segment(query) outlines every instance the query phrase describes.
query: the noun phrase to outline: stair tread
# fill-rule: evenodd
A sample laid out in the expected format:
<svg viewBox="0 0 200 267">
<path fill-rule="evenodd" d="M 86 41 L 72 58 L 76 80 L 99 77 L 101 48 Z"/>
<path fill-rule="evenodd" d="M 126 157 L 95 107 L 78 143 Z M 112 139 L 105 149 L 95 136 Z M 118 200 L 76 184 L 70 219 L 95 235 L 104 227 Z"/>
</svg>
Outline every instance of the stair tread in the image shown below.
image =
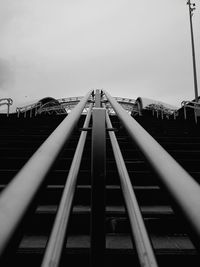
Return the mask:
<svg viewBox="0 0 200 267">
<path fill-rule="evenodd" d="M 187 250 L 196 251 L 192 243 L 187 236 L 181 235 L 177 236 L 166 235 L 160 236 L 152 235 L 151 238 L 154 249 L 159 250 L 169 250 L 172 252 L 179 252 Z M 131 236 L 127 234 L 107 234 L 106 239 L 106 248 L 109 249 L 121 249 L 119 250 L 133 249 L 132 241 L 131 240 Z M 19 249 L 37 249 L 41 248 L 44 249 L 46 245 L 47 241 L 47 236 L 42 235 L 40 236 L 33 236 L 24 236 L 23 240 L 21 241 Z M 90 248 L 90 237 L 87 235 L 68 235 L 66 247 L 69 248 Z"/>
<path fill-rule="evenodd" d="M 159 185 L 158 181 L 134 143 L 133 143 L 118 119 L 111 117 L 114 122 L 113 127 L 119 128 L 116 133 L 135 192 L 144 220 L 156 254 L 171 256 L 180 255 L 183 262 L 185 255 L 194 256 L 197 252 L 186 232 L 186 226 L 180 223 L 180 218 L 174 213 L 167 195 Z M 28 225 L 24 230 L 24 236 L 17 251 L 23 258 L 25 254 L 43 254 L 53 225 L 61 195 L 67 176 L 80 132 L 78 126 L 67 146 L 65 146 L 56 166 L 52 170 L 47 178 L 47 186 L 39 200 L 38 205 Z M 1 131 L 0 151 L 2 151 L 0 157 L 2 161 L 0 171 L 1 180 L 0 189 L 4 189 L 6 185 L 20 168 L 21 163 L 25 163 L 32 154 L 57 126 L 62 120 L 56 116 L 48 117 L 32 119 L 19 118 L 17 126 L 5 119 L 5 127 Z M 163 120 L 152 117 L 151 112 L 147 112 L 147 117 L 136 117 L 140 124 L 177 160 L 190 171 L 190 174 L 198 180 L 200 179 L 200 138 L 197 134 L 195 125 L 190 124 L 186 127 L 186 122 Z M 136 254 L 130 233 L 130 226 L 121 192 L 120 183 L 109 139 L 107 133 L 106 142 L 107 169 L 106 201 L 105 213 L 106 221 L 106 253 L 121 254 Z M 78 183 L 68 227 L 68 237 L 64 252 L 75 255 L 86 252 L 89 256 L 90 248 L 90 217 L 91 209 L 90 205 L 91 177 L 90 164 L 91 160 L 91 137 L 88 137 L 84 153 L 84 159 L 78 177 Z"/>
<path fill-rule="evenodd" d="M 141 209 L 142 213 L 147 214 L 159 214 L 170 215 L 174 214 L 173 209 L 169 206 L 141 206 Z M 57 210 L 58 206 L 56 205 L 42 205 L 44 206 L 39 206 L 36 211 L 38 213 L 51 213 L 55 214 Z M 109 213 L 125 213 L 125 207 L 123 206 L 106 206 L 106 212 Z M 73 213 L 87 213 L 91 211 L 91 210 L 90 206 L 85 206 L 79 205 L 73 207 Z"/>
</svg>

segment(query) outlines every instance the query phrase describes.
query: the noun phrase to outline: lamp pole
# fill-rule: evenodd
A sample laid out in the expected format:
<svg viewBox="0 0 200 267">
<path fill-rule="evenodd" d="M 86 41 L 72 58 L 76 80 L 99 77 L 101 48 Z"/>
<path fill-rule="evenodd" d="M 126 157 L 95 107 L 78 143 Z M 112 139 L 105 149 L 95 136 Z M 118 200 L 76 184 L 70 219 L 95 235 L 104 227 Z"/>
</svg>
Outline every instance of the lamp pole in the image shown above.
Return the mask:
<svg viewBox="0 0 200 267">
<path fill-rule="evenodd" d="M 191 1 L 189 0 L 187 2 L 187 4 L 189 8 L 190 27 L 191 35 L 192 54 L 193 62 L 193 68 L 194 84 L 195 98 L 195 102 L 198 102 L 198 86 L 197 79 L 196 66 L 195 53 L 194 38 L 193 29 L 192 18 L 195 8 L 195 3 L 191 3 Z"/>
</svg>

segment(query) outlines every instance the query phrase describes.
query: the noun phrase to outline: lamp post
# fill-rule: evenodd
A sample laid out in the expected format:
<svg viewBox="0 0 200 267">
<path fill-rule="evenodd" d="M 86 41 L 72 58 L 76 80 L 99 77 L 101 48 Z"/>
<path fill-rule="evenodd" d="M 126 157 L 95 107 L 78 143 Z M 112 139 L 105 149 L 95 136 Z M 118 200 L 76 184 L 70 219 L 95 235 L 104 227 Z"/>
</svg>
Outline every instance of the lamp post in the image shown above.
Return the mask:
<svg viewBox="0 0 200 267">
<path fill-rule="evenodd" d="M 187 2 L 187 4 L 189 8 L 190 27 L 191 35 L 192 54 L 193 62 L 193 67 L 194 83 L 195 98 L 195 102 L 198 102 L 198 85 L 197 81 L 196 64 L 195 55 L 194 38 L 193 29 L 192 18 L 195 8 L 195 3 L 191 3 L 191 1 L 189 0 Z"/>
</svg>

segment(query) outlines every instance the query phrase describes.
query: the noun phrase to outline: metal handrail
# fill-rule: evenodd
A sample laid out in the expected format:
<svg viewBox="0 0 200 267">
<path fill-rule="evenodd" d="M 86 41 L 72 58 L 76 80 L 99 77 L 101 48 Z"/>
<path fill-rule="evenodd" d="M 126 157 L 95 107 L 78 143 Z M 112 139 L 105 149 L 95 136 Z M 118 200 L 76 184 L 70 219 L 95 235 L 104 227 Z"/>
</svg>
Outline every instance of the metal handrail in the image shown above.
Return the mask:
<svg viewBox="0 0 200 267">
<path fill-rule="evenodd" d="M 74 102 L 79 102 L 83 97 L 84 96 L 79 96 L 77 97 L 72 97 L 64 98 L 56 99 L 59 103 Z"/>
<path fill-rule="evenodd" d="M 114 155 L 117 167 L 121 185 L 122 190 L 128 213 L 133 237 L 135 241 L 135 244 L 141 266 L 146 267 L 154 267 L 158 266 L 156 260 L 150 240 L 143 220 L 137 200 L 134 192 L 126 166 L 118 143 L 114 132 L 109 131 L 109 134 Z M 113 129 L 109 116 L 106 112 L 106 118 L 107 128 Z"/>
<path fill-rule="evenodd" d="M 125 98 L 119 97 L 114 97 L 117 101 L 118 102 L 126 103 L 131 104 L 135 104 L 136 100 L 134 99 Z"/>
<path fill-rule="evenodd" d="M 194 104 L 198 106 L 200 106 L 200 103 L 195 101 L 193 101 L 185 100 L 181 102 L 181 106 L 187 105 L 190 104 Z M 193 106 L 195 105 L 191 106 L 191 107 L 195 107 Z"/>
<path fill-rule="evenodd" d="M 200 187 L 198 183 L 177 163 L 149 133 L 126 112 L 122 109 L 120 105 L 105 91 L 104 92 L 108 100 L 111 104 L 118 116 L 124 126 L 132 139 L 136 144 L 139 148 L 154 171 L 157 175 L 161 182 L 169 193 L 174 202 L 181 212 L 186 221 L 190 225 L 195 243 L 198 248 L 200 247 Z"/>
<path fill-rule="evenodd" d="M 200 103 L 195 101 L 183 101 L 182 100 L 181 105 L 184 109 L 184 119 L 187 119 L 186 108 L 190 108 L 194 110 L 194 111 L 195 122 L 197 123 L 197 115 L 196 110 L 200 110 Z"/>
<path fill-rule="evenodd" d="M 37 193 L 44 181 L 47 175 L 58 157 L 63 148 L 65 143 L 69 140 L 73 130 L 76 125 L 87 102 L 92 92 L 93 91 L 89 91 L 86 95 L 72 111 L 60 124 L 54 131 L 39 148 L 28 161 L 25 165 L 20 171 L 12 180 L 5 189 L 0 196 L 0 254 L 2 254 L 7 246 L 11 238 L 15 232 L 22 219 L 32 202 L 36 193 Z"/>
<path fill-rule="evenodd" d="M 21 107 L 17 107 L 16 110 L 16 112 L 19 118 L 20 113 L 24 113 L 24 117 L 26 117 L 26 112 L 30 111 L 30 117 L 32 117 L 32 112 L 35 108 L 34 116 L 36 116 L 39 108 L 41 107 L 41 103 L 39 102 L 32 104 Z"/>
<path fill-rule="evenodd" d="M 7 116 L 9 116 L 10 108 L 10 107 L 13 103 L 13 100 L 10 98 L 3 98 L 1 99 L 0 99 L 0 106 L 7 105 Z M 6 101 L 7 102 L 5 102 L 2 101 Z M 2 102 L 3 102 L 2 104 L 1 102 Z"/>
<path fill-rule="evenodd" d="M 41 103 L 37 102 L 38 103 L 29 104 L 22 107 L 18 107 L 16 108 L 16 112 L 24 112 L 34 108 L 38 106 L 39 105 L 41 105 Z"/>
<path fill-rule="evenodd" d="M 41 266 L 44 267 L 50 266 L 52 262 L 54 267 L 58 266 L 59 264 L 64 242 L 70 214 L 71 209 L 75 191 L 77 179 L 78 174 L 82 158 L 83 151 L 87 135 L 87 131 L 83 131 L 80 136 L 76 150 L 73 159 L 69 172 L 66 182 L 62 195 L 55 220 L 49 240 L 46 249 L 42 264 Z M 92 105 L 91 103 L 84 123 L 83 128 L 88 128 L 91 116 Z"/>
<path fill-rule="evenodd" d="M 152 110 L 153 116 L 155 111 L 157 112 L 157 118 L 160 111 L 161 116 L 162 120 L 164 118 L 164 114 L 168 119 L 170 117 L 168 116 L 174 115 L 174 120 L 176 117 L 177 115 L 178 117 L 178 111 L 179 110 L 175 109 L 168 108 L 161 104 L 151 104 L 147 106 L 146 105 L 145 109 Z"/>
</svg>

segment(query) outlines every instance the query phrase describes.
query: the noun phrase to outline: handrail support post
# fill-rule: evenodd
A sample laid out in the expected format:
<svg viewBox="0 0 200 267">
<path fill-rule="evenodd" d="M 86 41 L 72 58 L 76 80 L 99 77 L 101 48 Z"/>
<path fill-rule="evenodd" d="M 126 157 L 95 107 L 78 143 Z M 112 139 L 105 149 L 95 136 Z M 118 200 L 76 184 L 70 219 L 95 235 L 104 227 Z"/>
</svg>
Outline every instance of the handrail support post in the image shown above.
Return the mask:
<svg viewBox="0 0 200 267">
<path fill-rule="evenodd" d="M 92 144 L 92 151 L 91 174 L 92 183 L 91 196 L 91 256 L 91 266 L 94 267 L 100 266 L 104 266 L 105 237 L 105 186 L 106 164 L 105 160 L 106 144 L 106 131 L 105 126 L 106 110 L 103 108 L 94 108 L 93 111 Z"/>
</svg>

